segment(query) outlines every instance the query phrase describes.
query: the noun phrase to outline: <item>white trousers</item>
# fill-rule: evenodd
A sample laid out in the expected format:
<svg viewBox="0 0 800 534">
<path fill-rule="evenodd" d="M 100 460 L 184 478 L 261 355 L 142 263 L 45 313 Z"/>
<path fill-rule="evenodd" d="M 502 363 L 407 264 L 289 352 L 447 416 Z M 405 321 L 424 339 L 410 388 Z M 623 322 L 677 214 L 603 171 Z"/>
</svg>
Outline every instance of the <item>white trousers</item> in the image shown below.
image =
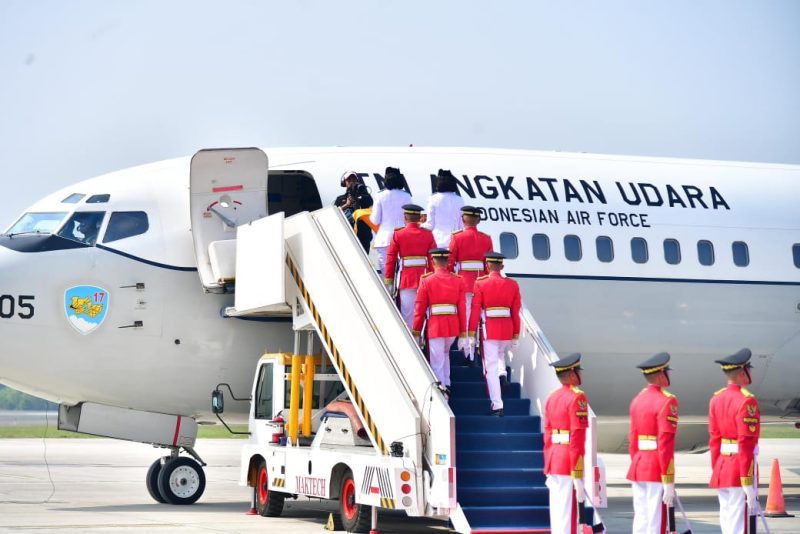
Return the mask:
<svg viewBox="0 0 800 534">
<path fill-rule="evenodd" d="M 546 485 L 549 490 L 549 509 L 551 534 L 573 534 L 578 531 L 576 527 L 577 521 L 577 508 L 574 496 L 573 482 L 571 476 L 561 475 L 548 475 L 546 479 Z"/>
<path fill-rule="evenodd" d="M 666 532 L 667 524 L 663 502 L 663 485 L 659 482 L 632 482 L 634 515 L 632 534 L 663 534 Z"/>
<path fill-rule="evenodd" d="M 728 488 L 721 488 L 718 495 L 720 506 L 720 527 L 722 534 L 745 534 L 749 525 L 747 520 L 746 501 L 745 491 L 740 487 L 730 487 Z"/>
<path fill-rule="evenodd" d="M 485 340 L 483 346 L 484 375 L 487 382 L 487 386 L 491 402 L 492 409 L 495 410 L 503 408 L 502 393 L 500 385 L 499 376 L 501 373 L 500 369 L 505 367 L 505 353 L 512 342 L 509 340 Z"/>
<path fill-rule="evenodd" d="M 465 293 L 466 299 L 465 298 L 466 308 L 465 310 L 466 314 L 466 322 L 468 326 L 469 324 L 471 309 L 471 304 L 473 296 L 472 292 Z M 475 357 L 474 352 L 474 346 L 470 347 L 464 349 L 465 358 L 469 360 L 474 360 Z"/>
<path fill-rule="evenodd" d="M 412 329 L 412 325 L 415 305 L 417 293 L 417 289 L 399 289 L 400 307 L 400 312 L 403 319 L 409 329 Z"/>
<path fill-rule="evenodd" d="M 385 266 L 388 249 L 388 246 L 384 247 L 374 247 L 377 253 L 378 259 L 378 265 L 384 279 L 387 278 L 387 274 L 385 271 Z M 394 275 L 394 273 L 391 274 Z M 394 276 L 391 277 L 394 278 Z"/>
<path fill-rule="evenodd" d="M 451 337 L 429 338 L 428 343 L 429 356 L 430 360 L 430 365 L 436 377 L 441 384 L 448 387 L 451 385 L 450 376 L 450 368 L 449 351 L 452 344 L 455 339 L 455 335 Z"/>
</svg>

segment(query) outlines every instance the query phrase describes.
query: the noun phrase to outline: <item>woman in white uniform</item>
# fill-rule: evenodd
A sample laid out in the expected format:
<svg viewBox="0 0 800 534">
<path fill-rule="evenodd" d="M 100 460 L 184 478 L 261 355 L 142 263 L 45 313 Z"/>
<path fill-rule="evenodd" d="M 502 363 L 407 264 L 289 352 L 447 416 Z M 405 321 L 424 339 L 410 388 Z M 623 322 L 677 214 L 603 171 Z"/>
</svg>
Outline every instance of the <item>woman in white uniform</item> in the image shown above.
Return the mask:
<svg viewBox="0 0 800 534">
<path fill-rule="evenodd" d="M 459 230 L 463 228 L 461 209 L 465 202 L 457 193 L 457 183 L 451 171 L 439 169 L 437 176 L 436 192 L 430 197 L 427 208 L 427 220 L 423 226 L 431 229 L 438 248 L 448 248 L 452 232 Z"/>
<path fill-rule="evenodd" d="M 397 168 L 387 167 L 384 180 L 385 189 L 378 193 L 372 208 L 370 219 L 374 226 L 379 226 L 373 245 L 378 255 L 379 269 L 383 273 L 387 252 L 394 230 L 404 226 L 405 222 L 402 206 L 412 203 L 411 195 L 403 189 L 405 185 L 405 178 Z"/>
</svg>

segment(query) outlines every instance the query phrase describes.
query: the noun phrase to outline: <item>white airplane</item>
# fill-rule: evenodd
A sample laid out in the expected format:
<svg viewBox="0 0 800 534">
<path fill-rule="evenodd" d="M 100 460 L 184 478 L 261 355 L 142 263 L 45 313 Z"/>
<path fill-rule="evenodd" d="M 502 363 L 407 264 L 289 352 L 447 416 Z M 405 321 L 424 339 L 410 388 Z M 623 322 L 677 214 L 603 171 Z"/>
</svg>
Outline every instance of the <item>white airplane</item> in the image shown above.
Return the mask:
<svg viewBox="0 0 800 534">
<path fill-rule="evenodd" d="M 507 257 L 505 272 L 520 282 L 523 298 L 559 354 L 582 352 L 586 391 L 600 423 L 600 449 L 619 450 L 626 446 L 628 403 L 644 384 L 635 364 L 662 350 L 672 354 L 673 388 L 681 403 L 680 447 L 703 446 L 708 399 L 725 382 L 713 360 L 747 346 L 754 352 L 753 386 L 765 415 L 797 417 L 800 400 L 800 280 L 800 166 L 491 149 L 411 148 L 319 148 L 265 149 L 269 159 L 268 198 L 262 214 L 313 210 L 330 204 L 343 191 L 338 180 L 345 170 L 355 170 L 374 194 L 381 190 L 386 166 L 401 168 L 416 203 L 426 206 L 438 168 L 452 169 L 465 202 L 483 209 L 481 227 Z M 223 311 L 233 304 L 233 294 L 204 292 L 199 283 L 189 210 L 190 158 L 180 158 L 123 170 L 80 182 L 34 203 L 0 238 L 0 383 L 69 407 L 83 403 L 126 409 L 127 425 L 135 427 L 139 413 L 179 415 L 173 448 L 179 445 L 180 422 L 213 423 L 208 394 L 221 382 L 243 395 L 250 388 L 255 362 L 264 351 L 292 350 L 291 319 L 247 320 L 225 317 Z M 220 199 L 229 206 L 237 203 L 237 189 L 220 188 Z M 116 437 L 147 441 L 120 429 Z M 239 414 L 244 421 L 247 405 L 241 402 Z M 237 408 L 230 402 L 225 413 L 231 416 Z"/>
</svg>

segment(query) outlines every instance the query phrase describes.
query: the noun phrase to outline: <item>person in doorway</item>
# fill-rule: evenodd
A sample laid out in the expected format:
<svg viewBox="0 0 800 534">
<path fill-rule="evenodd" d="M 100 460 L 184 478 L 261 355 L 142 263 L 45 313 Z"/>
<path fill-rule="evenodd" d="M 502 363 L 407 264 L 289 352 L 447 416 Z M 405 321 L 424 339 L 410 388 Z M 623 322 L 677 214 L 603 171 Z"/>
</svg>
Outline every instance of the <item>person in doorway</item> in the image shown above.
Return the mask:
<svg viewBox="0 0 800 534">
<path fill-rule="evenodd" d="M 582 382 L 581 354 L 575 353 L 550 364 L 554 368 L 562 387 L 552 391 L 546 400 L 544 414 L 544 472 L 549 493 L 550 530 L 552 534 L 569 534 L 577 532 L 577 508 L 575 503 L 583 503 L 585 499 L 584 474 L 584 465 L 586 430 L 588 426 L 588 401 L 584 392 L 578 388 Z"/>
<path fill-rule="evenodd" d="M 387 167 L 385 172 L 384 183 L 385 189 L 377 194 L 370 218 L 373 227 L 378 228 L 373 244 L 378 256 L 378 266 L 381 273 L 385 273 L 386 254 L 395 228 L 404 226 L 404 219 L 403 206 L 412 203 L 411 195 L 403 189 L 406 185 L 405 178 L 397 168 Z"/>
<path fill-rule="evenodd" d="M 478 231 L 477 227 L 480 221 L 480 209 L 470 206 L 463 206 L 461 210 L 464 229 L 453 232 L 450 243 L 450 254 L 448 266 L 449 270 L 461 275 L 466 285 L 466 302 L 467 322 L 471 323 L 471 306 L 476 278 L 487 274 L 484 258 L 485 254 L 493 251 L 492 237 L 482 232 Z M 466 349 L 465 358 L 470 366 L 475 366 L 475 345 L 471 344 Z"/>
<path fill-rule="evenodd" d="M 482 312 L 485 318 L 485 328 L 486 338 L 483 345 L 484 374 L 491 402 L 489 415 L 502 417 L 504 413 L 500 380 L 500 367 L 505 367 L 505 355 L 507 350 L 518 343 L 521 325 L 520 317 L 521 299 L 520 290 L 516 281 L 501 275 L 504 257 L 501 253 L 489 252 L 484 255 L 489 274 L 478 278 L 474 286 L 475 294 L 471 302 L 472 308 L 468 325 L 469 345 L 473 345 L 473 339 L 476 335 L 480 316 Z"/>
<path fill-rule="evenodd" d="M 711 399 L 709 407 L 709 443 L 713 471 L 709 487 L 719 489 L 720 517 L 720 527 L 723 534 L 736 534 L 749 533 L 749 518 L 757 513 L 756 504 L 757 497 L 756 454 L 760 433 L 760 409 L 755 396 L 744 387 L 752 383 L 751 371 L 751 351 L 747 348 L 717 361 L 727 378 L 727 387 L 718 390 Z"/>
<path fill-rule="evenodd" d="M 464 204 L 464 200 L 457 194 L 457 182 L 451 171 L 440 169 L 437 174 L 436 185 L 436 192 L 430 197 L 426 211 L 427 215 L 425 226 L 433 231 L 438 247 L 448 248 L 452 232 L 462 228 L 462 222 L 460 209 Z"/>
<path fill-rule="evenodd" d="M 430 230 L 420 227 L 419 222 L 423 210 L 420 206 L 413 204 L 407 204 L 402 207 L 404 212 L 405 226 L 394 231 L 388 248 L 384 276 L 384 282 L 390 294 L 393 294 L 396 271 L 399 271 L 399 281 L 397 285 L 399 295 L 401 315 L 409 328 L 411 328 L 418 287 L 422 276 L 433 269 L 429 252 L 436 245 Z"/>
<path fill-rule="evenodd" d="M 353 227 L 359 241 L 366 253 L 369 253 L 370 244 L 372 240 L 372 229 L 368 223 L 369 219 L 369 210 L 373 204 L 373 200 L 368 188 L 359 179 L 358 175 L 353 171 L 347 171 L 341 176 L 340 185 L 346 188 L 346 192 L 335 199 L 334 204 L 342 210 L 349 223 Z"/>
<path fill-rule="evenodd" d="M 455 339 L 459 337 L 459 345 L 463 347 L 467 341 L 466 330 L 467 330 L 464 295 L 465 291 L 463 280 L 459 275 L 447 271 L 448 249 L 437 248 L 429 251 L 434 265 L 434 271 L 423 276 L 420 281 L 414 312 L 412 333 L 419 344 L 423 325 L 427 317 L 427 334 L 430 365 L 438 381 L 445 389 L 445 393 L 449 399 L 451 383 L 450 373 L 449 350 Z"/>
<path fill-rule="evenodd" d="M 632 534 L 667 534 L 667 508 L 672 506 L 675 494 L 674 484 L 675 478 L 674 453 L 678 419 L 679 406 L 677 398 L 664 388 L 670 385 L 669 368 L 670 354 L 661 352 L 638 365 L 648 385 L 631 401 L 630 412 L 629 450 L 632 461 L 626 478 L 632 482 L 634 513 Z"/>
</svg>

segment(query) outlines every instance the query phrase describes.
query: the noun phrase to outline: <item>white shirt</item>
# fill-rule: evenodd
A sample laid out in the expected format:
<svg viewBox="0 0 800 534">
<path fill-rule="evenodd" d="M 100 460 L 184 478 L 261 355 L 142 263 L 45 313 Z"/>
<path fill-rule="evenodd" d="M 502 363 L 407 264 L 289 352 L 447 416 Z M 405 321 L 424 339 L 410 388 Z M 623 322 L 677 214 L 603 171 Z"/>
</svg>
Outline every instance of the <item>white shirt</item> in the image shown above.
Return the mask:
<svg viewBox="0 0 800 534">
<path fill-rule="evenodd" d="M 447 192 L 445 193 L 436 193 L 431 196 L 428 203 L 427 212 L 427 220 L 424 226 L 432 230 L 434 238 L 438 247 L 448 247 L 452 232 L 463 228 L 461 207 L 464 206 L 464 201 L 460 196 L 453 192 Z"/>
<path fill-rule="evenodd" d="M 385 189 L 377 194 L 370 217 L 372 224 L 380 226 L 373 242 L 373 246 L 378 247 L 388 247 L 395 228 L 404 226 L 404 216 L 402 206 L 408 204 L 413 203 L 410 194 L 401 189 Z"/>
</svg>

